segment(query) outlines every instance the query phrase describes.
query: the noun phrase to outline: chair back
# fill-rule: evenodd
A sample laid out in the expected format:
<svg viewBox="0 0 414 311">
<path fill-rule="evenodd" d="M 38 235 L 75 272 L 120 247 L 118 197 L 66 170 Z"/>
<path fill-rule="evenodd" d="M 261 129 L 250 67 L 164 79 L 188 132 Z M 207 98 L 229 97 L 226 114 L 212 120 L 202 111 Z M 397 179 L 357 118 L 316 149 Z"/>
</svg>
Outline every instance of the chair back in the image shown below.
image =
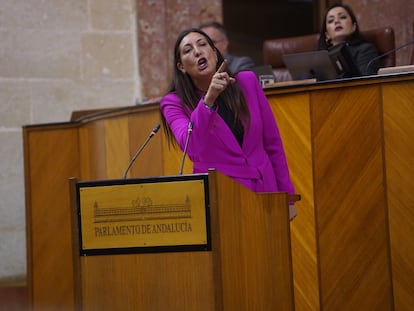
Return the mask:
<svg viewBox="0 0 414 311">
<path fill-rule="evenodd" d="M 283 81 L 287 81 L 292 79 L 283 61 L 282 55 L 287 54 L 306 52 L 313 51 L 317 49 L 317 41 L 320 34 L 311 34 L 309 35 L 299 36 L 283 38 L 264 40 L 263 50 L 264 64 L 267 65 L 271 65 L 276 78 L 276 82 Z"/>
<path fill-rule="evenodd" d="M 277 81 L 286 81 L 291 80 L 290 74 L 284 64 L 282 56 L 285 54 L 297 53 L 313 51 L 317 49 L 317 42 L 320 35 L 317 33 L 307 35 L 273 39 L 265 40 L 263 44 L 263 56 L 265 65 L 271 65 Z M 395 39 L 393 27 L 384 27 L 360 32 L 364 40 L 373 44 L 377 48 L 379 55 L 381 55 L 394 49 L 395 47 Z M 387 55 L 384 55 L 380 60 L 381 67 L 390 67 L 395 66 L 395 53 L 391 53 Z"/>
<path fill-rule="evenodd" d="M 392 27 L 384 27 L 382 28 L 373 29 L 365 31 L 361 31 L 361 35 L 364 40 L 373 44 L 377 48 L 379 55 L 385 55 L 381 58 L 380 60 L 380 67 L 393 67 L 396 63 L 396 59 L 395 52 L 387 55 L 384 54 L 395 49 L 395 36 L 394 31 Z"/>
</svg>

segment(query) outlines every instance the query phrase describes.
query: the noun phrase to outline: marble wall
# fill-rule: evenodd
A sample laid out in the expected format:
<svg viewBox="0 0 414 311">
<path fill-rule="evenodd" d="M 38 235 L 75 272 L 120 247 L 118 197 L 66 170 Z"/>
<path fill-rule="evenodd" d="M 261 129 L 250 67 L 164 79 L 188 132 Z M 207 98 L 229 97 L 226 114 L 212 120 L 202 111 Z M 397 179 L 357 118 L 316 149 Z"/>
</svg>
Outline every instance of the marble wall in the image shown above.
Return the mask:
<svg viewBox="0 0 414 311">
<path fill-rule="evenodd" d="M 396 47 L 402 46 L 408 42 L 414 40 L 414 1 L 410 0 L 347 0 L 342 2 L 351 6 L 357 16 L 359 22 L 360 28 L 364 30 L 369 29 L 386 26 L 392 26 L 395 32 Z M 414 48 L 414 43 L 408 46 L 403 48 L 396 52 L 396 57 L 397 65 L 410 65 L 412 52 Z"/>
<path fill-rule="evenodd" d="M 12 1 L 0 0 L 0 157 L 0 283 L 9 282 L 24 282 L 26 277 L 25 208 L 24 178 L 22 136 L 22 125 L 68 121 L 73 110 L 89 109 L 133 104 L 140 96 L 136 52 L 136 27 L 135 0 L 16 0 Z"/>
<path fill-rule="evenodd" d="M 173 72 L 173 49 L 176 38 L 180 31 L 187 28 L 196 27 L 202 22 L 209 20 L 214 20 L 222 22 L 221 0 L 214 0 L 204 1 L 200 0 L 182 1 L 169 1 L 137 0 L 138 32 L 138 36 L 140 76 L 145 77 L 142 82 L 142 92 L 150 98 L 159 96 L 164 93 L 167 88 Z"/>
<path fill-rule="evenodd" d="M 0 0 L 0 112 L 0 284 L 13 283 L 24 283 L 26 278 L 26 256 L 25 207 L 22 129 L 24 125 L 69 121 L 72 111 L 107 107 L 128 106 L 143 102 L 146 98 L 157 97 L 164 91 L 168 83 L 172 52 L 171 48 L 180 29 L 195 26 L 205 18 L 221 20 L 221 0 L 200 1 L 156 0 Z"/>
</svg>

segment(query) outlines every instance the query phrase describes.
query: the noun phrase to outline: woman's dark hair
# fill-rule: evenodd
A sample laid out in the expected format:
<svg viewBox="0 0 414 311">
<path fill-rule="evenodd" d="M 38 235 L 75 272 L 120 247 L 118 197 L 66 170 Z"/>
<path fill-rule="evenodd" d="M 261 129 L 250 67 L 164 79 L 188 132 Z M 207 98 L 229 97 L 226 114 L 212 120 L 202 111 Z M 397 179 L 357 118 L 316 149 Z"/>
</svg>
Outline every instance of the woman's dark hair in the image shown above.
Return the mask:
<svg viewBox="0 0 414 311">
<path fill-rule="evenodd" d="M 329 49 L 332 45 L 332 43 L 327 39 L 326 35 L 327 29 L 326 25 L 327 19 L 328 14 L 330 10 L 337 7 L 341 7 L 345 9 L 349 15 L 353 24 L 355 25 L 355 30 L 352 34 L 348 36 L 347 41 L 360 40 L 361 40 L 360 32 L 359 30 L 359 26 L 355 15 L 352 9 L 347 5 L 345 4 L 335 3 L 331 5 L 326 9 L 321 29 L 320 34 L 318 41 L 318 49 L 322 50 L 323 49 Z"/>
<path fill-rule="evenodd" d="M 218 70 L 224 59 L 220 52 L 215 46 L 211 38 L 201 30 L 197 28 L 191 28 L 181 32 L 178 36 L 174 48 L 173 77 L 167 92 L 168 93 L 176 93 L 180 99 L 182 104 L 190 108 L 190 110 L 194 110 L 200 100 L 202 95 L 197 90 L 190 76 L 186 73 L 184 73 L 178 69 L 177 64 L 181 63 L 180 44 L 184 37 L 191 33 L 195 32 L 204 36 L 208 43 L 217 54 L 217 61 L 216 70 Z M 237 82 L 228 85 L 226 89 L 221 93 L 217 99 L 220 103 L 226 105 L 233 112 L 235 125 L 243 117 L 245 121 L 249 121 L 250 117 L 246 101 L 238 83 Z M 163 115 L 161 115 L 164 130 L 169 141 L 175 143 L 175 140 L 171 131 Z"/>
</svg>

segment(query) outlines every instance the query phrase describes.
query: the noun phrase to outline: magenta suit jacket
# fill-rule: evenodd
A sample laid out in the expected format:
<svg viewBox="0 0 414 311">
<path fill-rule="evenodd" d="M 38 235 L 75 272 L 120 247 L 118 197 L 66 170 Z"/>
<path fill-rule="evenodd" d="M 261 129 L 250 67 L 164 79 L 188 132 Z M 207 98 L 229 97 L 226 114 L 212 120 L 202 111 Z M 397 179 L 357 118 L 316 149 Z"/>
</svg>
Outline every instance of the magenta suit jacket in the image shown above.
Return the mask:
<svg viewBox="0 0 414 311">
<path fill-rule="evenodd" d="M 194 111 L 182 105 L 178 96 L 174 93 L 170 93 L 163 97 L 160 104 L 161 110 L 182 150 L 184 149 L 188 131 L 188 123 L 192 122 L 193 128 L 188 147 L 188 155 L 193 163 L 193 173 L 206 173 L 208 169 L 213 168 L 232 178 L 255 192 L 281 192 L 294 193 L 294 188 L 290 178 L 283 146 L 277 125 L 266 97 L 253 72 L 245 71 L 236 75 L 236 79 L 245 95 L 251 118 L 250 125 L 245 125 L 244 139 L 241 147 L 230 129 L 218 113 L 207 108 L 201 99 Z"/>
</svg>

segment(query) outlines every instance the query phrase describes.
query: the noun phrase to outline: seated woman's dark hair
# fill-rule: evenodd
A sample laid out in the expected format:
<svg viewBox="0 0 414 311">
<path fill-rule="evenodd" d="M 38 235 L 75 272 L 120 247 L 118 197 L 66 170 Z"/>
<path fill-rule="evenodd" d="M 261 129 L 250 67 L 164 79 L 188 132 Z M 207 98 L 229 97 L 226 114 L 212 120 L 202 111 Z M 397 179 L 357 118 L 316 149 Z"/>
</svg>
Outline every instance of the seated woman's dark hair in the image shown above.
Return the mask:
<svg viewBox="0 0 414 311">
<path fill-rule="evenodd" d="M 319 50 L 328 49 L 333 46 L 331 42 L 326 36 L 327 29 L 326 24 L 327 20 L 327 16 L 330 10 L 337 7 L 341 7 L 345 9 L 348 13 L 350 16 L 352 22 L 355 26 L 356 27 L 354 32 L 349 36 L 348 35 L 347 41 L 360 40 L 361 40 L 360 31 L 359 32 L 359 27 L 356 16 L 350 6 L 349 6 L 345 4 L 337 3 L 332 3 L 325 11 L 324 18 L 322 24 L 318 41 L 318 48 Z"/>
</svg>

